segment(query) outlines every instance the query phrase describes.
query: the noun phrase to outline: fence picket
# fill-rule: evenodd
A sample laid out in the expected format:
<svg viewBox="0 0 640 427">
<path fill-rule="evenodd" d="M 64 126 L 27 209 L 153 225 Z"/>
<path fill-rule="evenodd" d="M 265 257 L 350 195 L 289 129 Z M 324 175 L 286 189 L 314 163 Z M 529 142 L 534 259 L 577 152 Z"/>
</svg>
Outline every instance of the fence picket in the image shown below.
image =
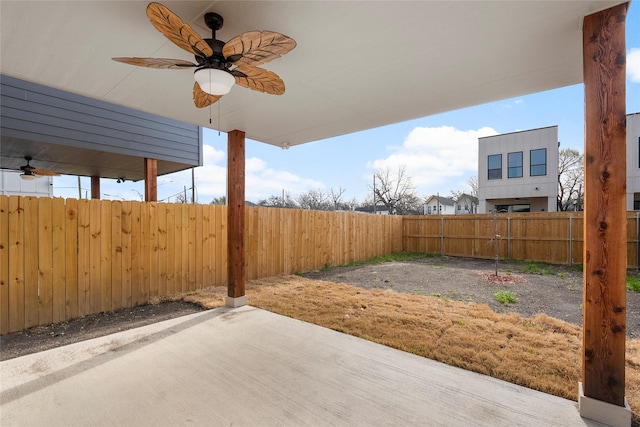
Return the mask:
<svg viewBox="0 0 640 427">
<path fill-rule="evenodd" d="M 38 257 L 38 278 L 39 284 L 38 291 L 38 299 L 39 303 L 38 312 L 38 321 L 40 325 L 44 325 L 53 323 L 53 250 L 52 237 L 53 225 L 51 204 L 52 206 L 52 198 L 36 198 L 38 213 L 38 239 L 37 243 Z"/>
<path fill-rule="evenodd" d="M 9 289 L 8 293 L 9 301 L 8 305 L 9 309 L 9 333 L 19 331 L 25 328 L 25 289 L 24 276 L 25 272 L 24 257 L 24 199 L 17 196 L 12 196 L 9 198 L 7 218 L 8 222 L 9 260 L 8 271 L 9 281 L 8 283 Z"/>
<path fill-rule="evenodd" d="M 39 311 L 40 307 L 39 294 L 40 286 L 38 274 L 40 266 L 39 267 L 38 233 L 39 229 L 38 224 L 39 206 L 35 197 L 26 197 L 24 201 L 24 239 L 23 243 L 24 253 L 24 327 L 28 328 L 39 324 Z"/>
<path fill-rule="evenodd" d="M 227 262 L 227 207 L 220 205 L 198 205 L 64 199 L 39 199 L 15 196 L 0 196 L 0 334 L 6 334 L 42 323 L 55 322 L 101 311 L 147 303 L 150 297 L 192 290 L 205 286 L 224 286 L 228 283 Z M 245 254 L 248 279 L 320 268 L 326 264 L 340 265 L 374 256 L 404 251 L 441 253 L 449 255 L 492 259 L 495 255 L 494 227 L 497 227 L 499 256 L 555 263 L 582 262 L 582 213 L 511 214 L 507 215 L 431 216 L 402 217 L 259 207 L 247 207 Z M 628 216 L 627 256 L 630 268 L 638 265 L 638 243 L 640 217 L 633 211 Z"/>
<path fill-rule="evenodd" d="M 0 336 L 9 333 L 9 246 L 9 241 L 8 237 L 9 231 L 9 199 L 5 197 L 0 198 L 0 215 L 3 219 L 7 217 L 7 220 L 0 221 Z"/>
</svg>

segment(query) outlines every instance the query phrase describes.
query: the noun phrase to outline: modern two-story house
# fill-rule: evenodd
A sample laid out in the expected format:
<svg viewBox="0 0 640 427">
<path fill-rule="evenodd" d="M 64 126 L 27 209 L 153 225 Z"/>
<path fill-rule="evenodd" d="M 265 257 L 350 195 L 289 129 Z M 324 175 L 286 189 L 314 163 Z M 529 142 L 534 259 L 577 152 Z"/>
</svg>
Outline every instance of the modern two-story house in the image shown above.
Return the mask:
<svg viewBox="0 0 640 427">
<path fill-rule="evenodd" d="M 558 164 L 558 126 L 552 126 L 543 128 L 479 138 L 478 200 L 479 198 L 478 213 L 507 212 L 553 212 L 557 210 Z"/>
<path fill-rule="evenodd" d="M 543 128 L 479 138 L 479 147 L 478 186 L 479 200 L 478 213 L 505 212 L 540 212 L 557 210 L 558 142 L 558 126 Z M 626 166 L 627 210 L 640 210 L 640 113 L 627 114 Z"/>
</svg>

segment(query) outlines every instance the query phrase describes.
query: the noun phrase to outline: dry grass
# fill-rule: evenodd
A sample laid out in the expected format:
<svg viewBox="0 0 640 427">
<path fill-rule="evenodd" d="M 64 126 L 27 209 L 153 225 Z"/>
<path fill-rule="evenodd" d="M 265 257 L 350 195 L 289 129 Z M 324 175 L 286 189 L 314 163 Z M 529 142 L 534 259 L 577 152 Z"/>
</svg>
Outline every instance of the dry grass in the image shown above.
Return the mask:
<svg viewBox="0 0 640 427">
<path fill-rule="evenodd" d="M 533 318 L 524 318 L 516 314 L 496 314 L 487 305 L 443 300 L 436 297 L 404 294 L 379 290 L 367 290 L 354 286 L 307 279 L 295 276 L 282 276 L 250 281 L 247 285 L 247 294 L 250 305 L 283 315 L 329 328 L 422 356 L 568 399 L 576 400 L 580 369 L 581 327 L 541 314 Z M 640 421 L 640 339 L 627 340 L 626 371 L 627 397 L 636 423 Z M 181 298 L 211 308 L 224 305 L 226 288 L 217 287 L 192 293 Z"/>
</svg>

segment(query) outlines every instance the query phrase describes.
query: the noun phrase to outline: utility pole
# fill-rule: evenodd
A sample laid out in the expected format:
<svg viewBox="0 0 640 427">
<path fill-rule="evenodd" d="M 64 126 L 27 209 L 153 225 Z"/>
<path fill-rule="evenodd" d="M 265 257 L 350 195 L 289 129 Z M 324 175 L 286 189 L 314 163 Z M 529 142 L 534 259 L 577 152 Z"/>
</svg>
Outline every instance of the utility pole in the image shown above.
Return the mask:
<svg viewBox="0 0 640 427">
<path fill-rule="evenodd" d="M 191 185 L 192 199 L 192 204 L 196 203 L 195 202 L 195 183 L 194 168 L 192 168 L 191 171 L 192 187 Z"/>
</svg>

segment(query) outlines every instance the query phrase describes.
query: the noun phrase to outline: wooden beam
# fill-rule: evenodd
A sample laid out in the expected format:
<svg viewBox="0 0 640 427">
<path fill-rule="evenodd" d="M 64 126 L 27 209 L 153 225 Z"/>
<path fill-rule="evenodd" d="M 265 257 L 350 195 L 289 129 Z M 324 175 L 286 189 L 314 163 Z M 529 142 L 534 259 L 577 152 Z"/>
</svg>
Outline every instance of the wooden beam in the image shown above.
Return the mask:
<svg viewBox="0 0 640 427">
<path fill-rule="evenodd" d="M 157 159 L 144 158 L 144 168 L 145 190 L 145 201 L 157 201 Z"/>
<path fill-rule="evenodd" d="M 626 168 L 625 41 L 625 21 L 628 4 L 623 4 L 585 17 L 583 29 L 583 53 L 585 104 L 585 151 L 584 257 L 583 350 L 582 383 L 585 396 L 619 406 L 624 406 L 625 378 L 626 290 Z"/>
<path fill-rule="evenodd" d="M 228 215 L 227 219 L 228 247 L 228 298 L 238 298 L 245 295 L 245 253 L 244 249 L 245 207 L 245 131 L 233 130 L 228 135 L 228 174 L 227 209 Z"/>
<path fill-rule="evenodd" d="M 100 177 L 98 176 L 91 176 L 91 199 L 100 199 L 101 197 L 100 182 Z"/>
</svg>

